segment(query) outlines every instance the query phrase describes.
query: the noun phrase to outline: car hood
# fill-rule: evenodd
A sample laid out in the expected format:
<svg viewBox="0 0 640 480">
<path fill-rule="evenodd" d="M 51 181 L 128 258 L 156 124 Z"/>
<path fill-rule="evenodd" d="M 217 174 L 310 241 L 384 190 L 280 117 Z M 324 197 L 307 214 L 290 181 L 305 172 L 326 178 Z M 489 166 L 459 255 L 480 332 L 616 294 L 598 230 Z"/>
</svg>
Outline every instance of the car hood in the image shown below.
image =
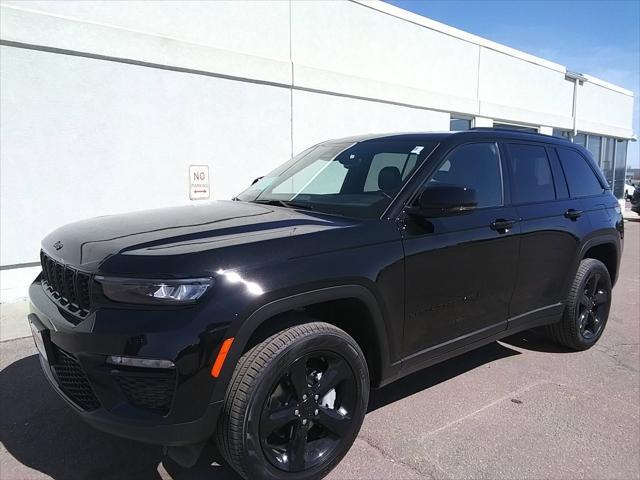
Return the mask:
<svg viewBox="0 0 640 480">
<path fill-rule="evenodd" d="M 178 255 L 274 239 L 313 232 L 353 226 L 355 221 L 339 217 L 259 204 L 231 201 L 216 201 L 205 204 L 174 207 L 99 217 L 68 224 L 50 233 L 42 242 L 43 251 L 58 261 L 88 271 L 95 271 L 103 261 L 117 254 Z"/>
</svg>

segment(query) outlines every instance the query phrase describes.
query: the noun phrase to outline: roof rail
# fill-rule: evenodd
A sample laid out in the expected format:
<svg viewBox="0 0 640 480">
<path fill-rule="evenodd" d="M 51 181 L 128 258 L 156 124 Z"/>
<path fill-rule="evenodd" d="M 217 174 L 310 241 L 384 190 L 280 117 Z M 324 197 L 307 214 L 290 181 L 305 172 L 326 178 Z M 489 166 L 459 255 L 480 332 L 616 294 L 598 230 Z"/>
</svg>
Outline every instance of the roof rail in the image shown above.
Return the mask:
<svg viewBox="0 0 640 480">
<path fill-rule="evenodd" d="M 485 130 L 492 131 L 496 130 L 501 131 L 516 131 L 526 133 L 540 133 L 538 132 L 529 132 L 531 131 L 521 129 L 516 126 L 512 127 L 514 128 L 504 127 L 473 127 L 469 129 L 472 130 Z M 528 128 L 535 128 L 533 127 L 525 127 Z"/>
<path fill-rule="evenodd" d="M 562 137 L 558 137 L 546 134 L 543 134 L 539 132 L 533 132 L 517 128 L 499 127 L 473 127 L 468 130 L 479 131 L 496 131 L 513 132 L 531 135 L 535 135 L 542 136 L 546 138 L 554 138 L 560 140 L 565 140 L 569 141 L 569 139 Z"/>
</svg>

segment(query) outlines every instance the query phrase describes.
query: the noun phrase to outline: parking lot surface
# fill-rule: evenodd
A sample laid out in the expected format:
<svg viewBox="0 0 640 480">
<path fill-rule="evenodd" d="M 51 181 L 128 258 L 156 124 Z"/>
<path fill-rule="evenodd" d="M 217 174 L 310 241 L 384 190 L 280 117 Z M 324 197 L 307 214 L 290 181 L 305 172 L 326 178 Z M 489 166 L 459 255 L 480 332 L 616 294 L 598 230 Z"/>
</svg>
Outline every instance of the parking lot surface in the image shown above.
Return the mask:
<svg viewBox="0 0 640 480">
<path fill-rule="evenodd" d="M 335 479 L 499 478 L 640 479 L 640 379 L 639 375 L 640 301 L 640 223 L 633 213 L 626 222 L 625 249 L 608 325 L 598 344 L 588 352 L 571 353 L 549 342 L 537 332 L 527 331 L 417 373 L 372 393 L 369 413 L 351 451 L 328 478 Z M 85 425 L 51 390 L 42 374 L 31 337 L 2 341 L 0 364 L 0 479 L 54 478 L 63 479 L 237 479 L 231 471 L 219 465 L 205 452 L 196 466 L 187 470 L 162 457 L 162 449 L 102 434 Z"/>
</svg>

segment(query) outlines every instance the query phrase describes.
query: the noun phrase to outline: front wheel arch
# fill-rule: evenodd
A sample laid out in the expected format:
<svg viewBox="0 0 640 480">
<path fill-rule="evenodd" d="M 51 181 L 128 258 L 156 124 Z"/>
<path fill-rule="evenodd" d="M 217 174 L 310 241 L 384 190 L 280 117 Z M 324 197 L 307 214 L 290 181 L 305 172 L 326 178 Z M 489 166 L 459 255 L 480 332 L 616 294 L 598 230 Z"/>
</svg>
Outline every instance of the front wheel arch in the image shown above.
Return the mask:
<svg viewBox="0 0 640 480">
<path fill-rule="evenodd" d="M 370 332 L 371 345 L 361 345 L 362 350 L 368 350 L 367 361 L 371 376 L 371 383 L 375 388 L 385 378 L 390 376 L 392 367 L 389 346 L 387 339 L 390 338 L 381 310 L 373 293 L 362 285 L 352 284 L 324 288 L 301 293 L 275 300 L 260 307 L 244 320 L 239 322 L 236 328 L 232 325 L 227 336 L 235 338 L 213 393 L 212 401 L 219 401 L 223 399 L 235 365 L 246 350 L 262 339 L 265 334 L 279 327 L 288 327 L 300 324 L 299 320 L 290 320 L 302 318 L 295 312 L 311 306 L 329 302 L 353 300 L 361 305 L 367 313 L 368 322 L 363 331 Z M 318 319 L 343 329 L 360 343 L 363 339 L 347 324 L 330 320 L 326 317 Z M 281 323 L 268 324 L 276 319 Z"/>
</svg>

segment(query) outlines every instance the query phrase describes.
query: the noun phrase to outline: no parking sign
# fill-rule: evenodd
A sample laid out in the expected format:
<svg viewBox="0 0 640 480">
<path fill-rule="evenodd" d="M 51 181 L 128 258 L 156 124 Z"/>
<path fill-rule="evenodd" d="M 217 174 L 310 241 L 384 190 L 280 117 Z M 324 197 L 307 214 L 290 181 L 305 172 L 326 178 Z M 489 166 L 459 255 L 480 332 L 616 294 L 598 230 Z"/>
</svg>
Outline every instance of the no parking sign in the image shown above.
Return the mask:
<svg viewBox="0 0 640 480">
<path fill-rule="evenodd" d="M 207 199 L 210 197 L 209 167 L 208 165 L 190 165 L 189 168 L 190 190 L 190 200 Z"/>
</svg>

